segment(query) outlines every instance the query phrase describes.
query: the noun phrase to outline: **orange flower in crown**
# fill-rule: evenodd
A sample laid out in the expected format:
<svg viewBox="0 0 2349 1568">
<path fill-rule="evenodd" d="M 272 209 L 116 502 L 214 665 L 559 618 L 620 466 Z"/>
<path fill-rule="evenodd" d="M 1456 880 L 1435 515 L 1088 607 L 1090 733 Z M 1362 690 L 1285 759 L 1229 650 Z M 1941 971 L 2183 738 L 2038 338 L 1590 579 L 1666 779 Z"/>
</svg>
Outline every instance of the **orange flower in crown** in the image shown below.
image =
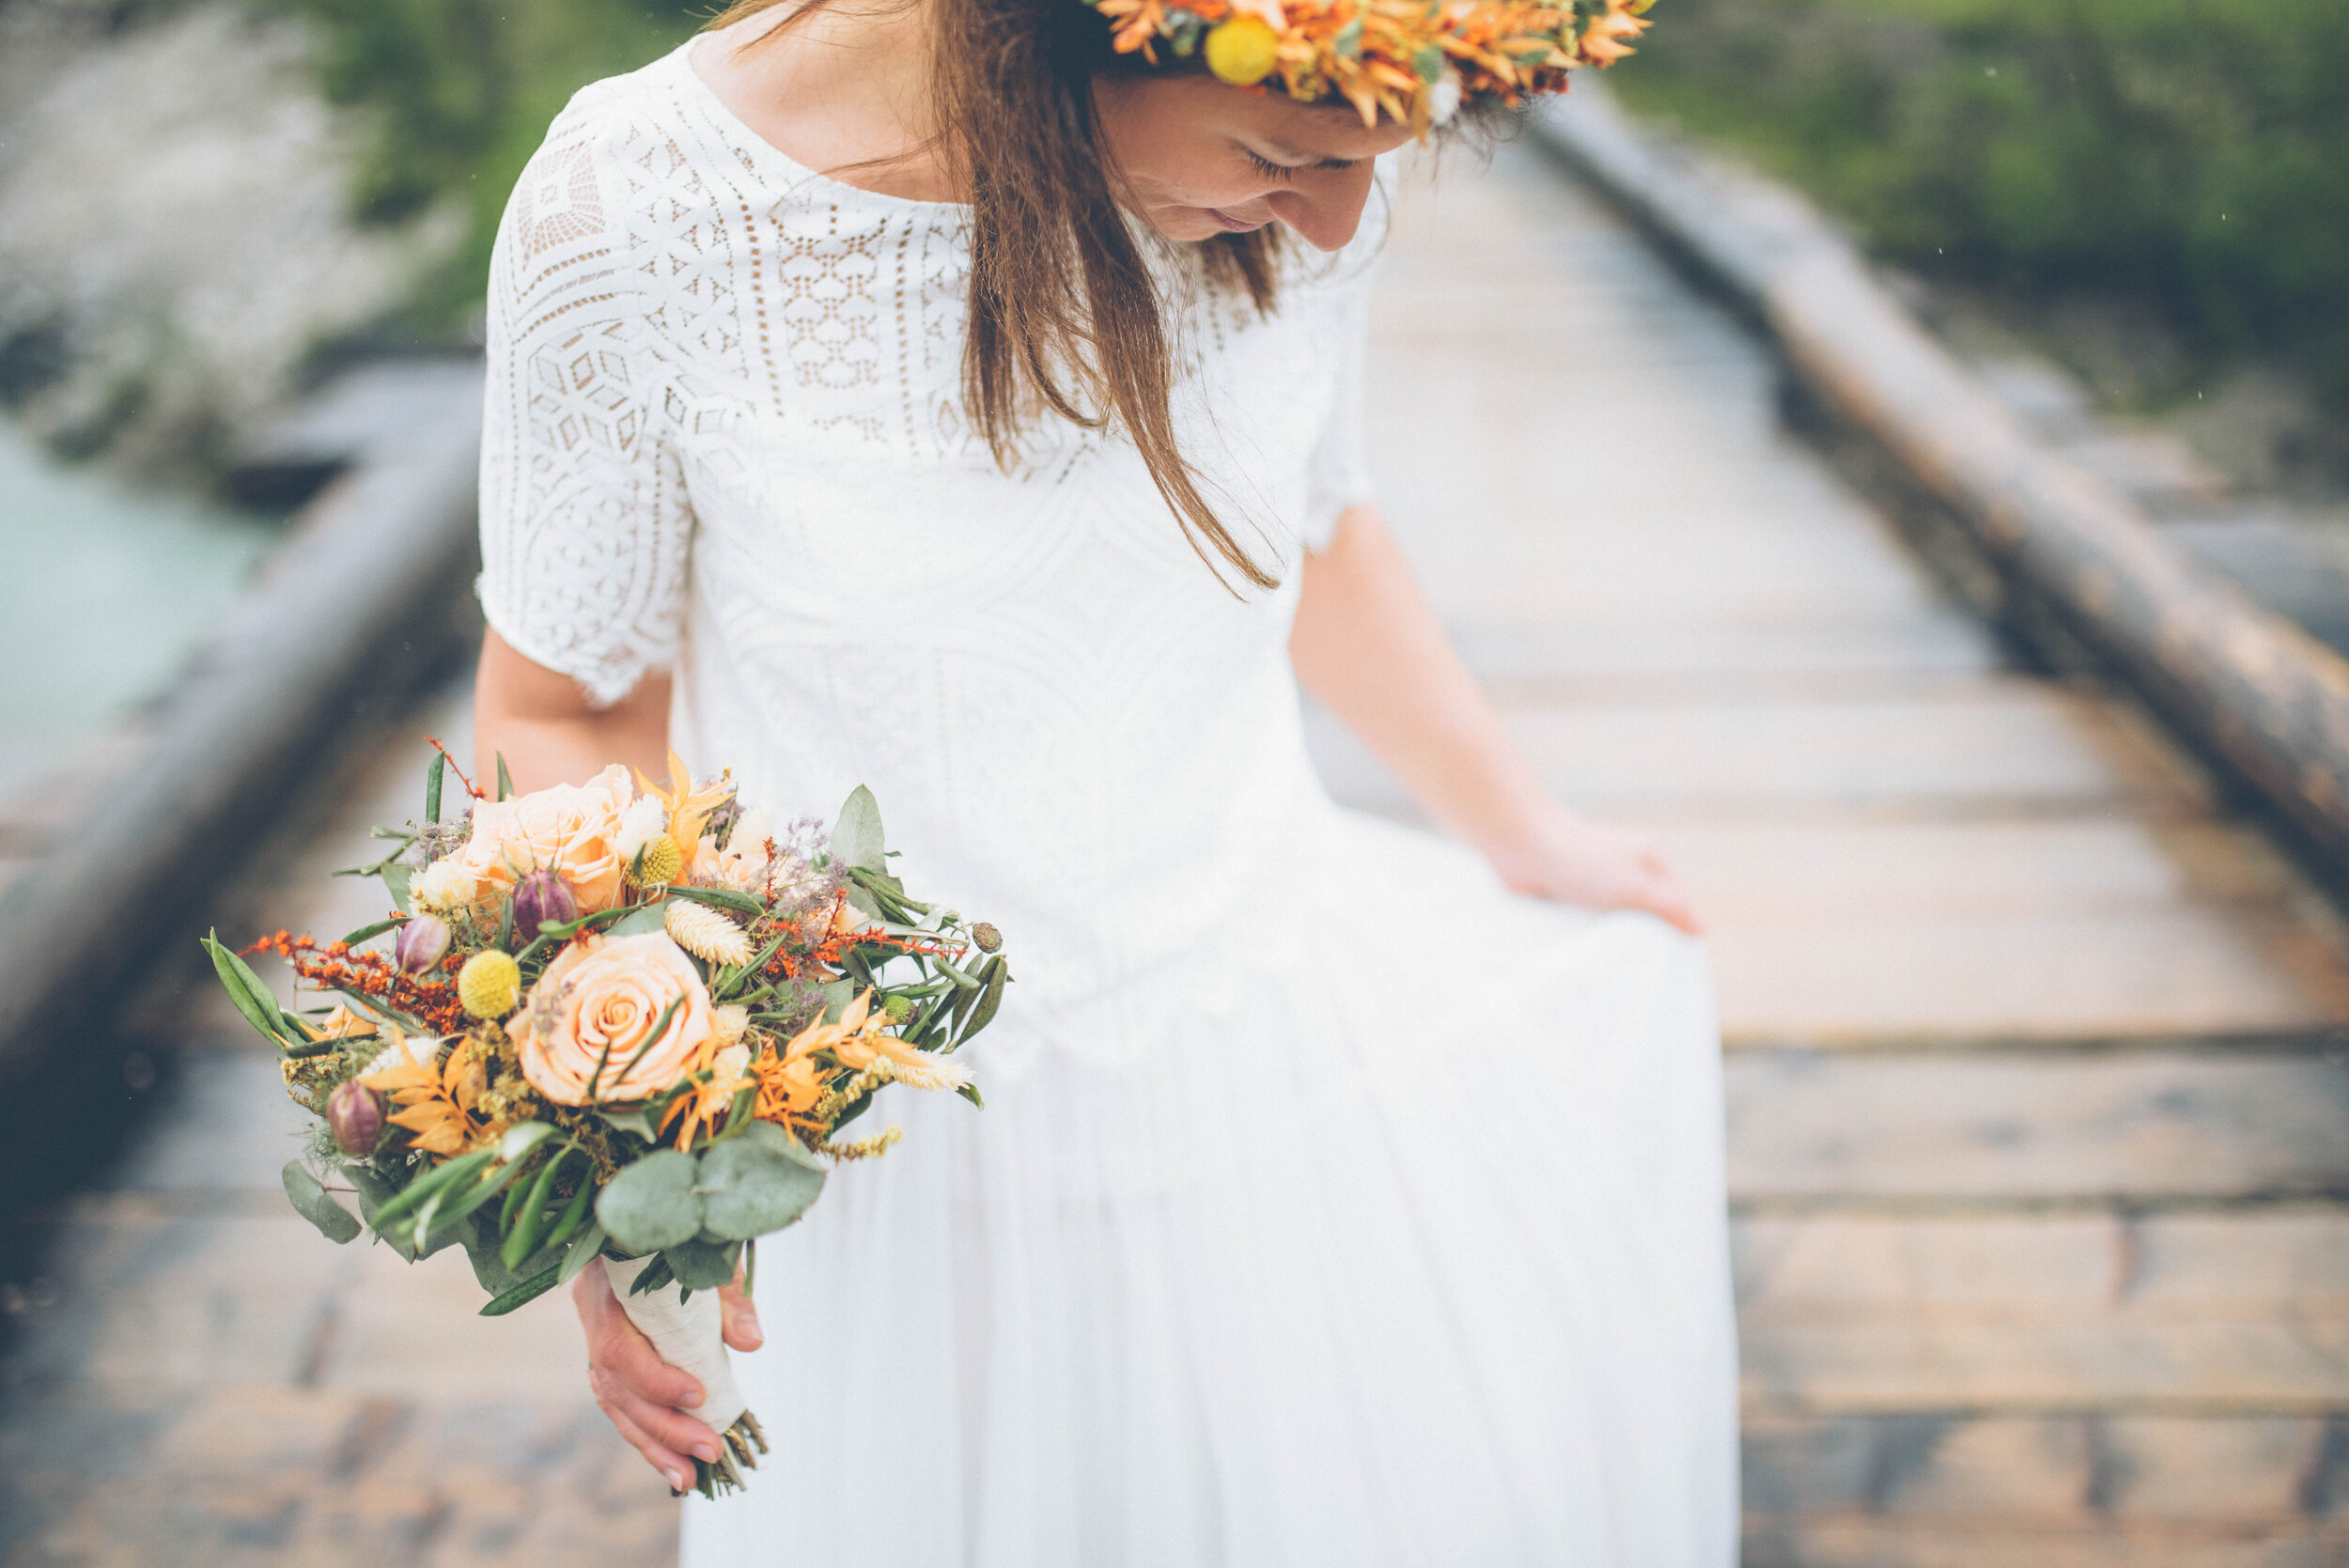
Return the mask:
<svg viewBox="0 0 2349 1568">
<path fill-rule="evenodd" d="M 1354 107 L 1368 126 L 1382 116 L 1421 132 L 1447 121 L 1464 102 L 1487 101 L 1514 106 L 1528 97 L 1564 90 L 1568 71 L 1585 65 L 1605 67 L 1631 53 L 1652 0 L 1571 0 L 1562 5 L 1506 0 L 1084 0 L 1111 23 L 1115 50 L 1165 65 L 1195 58 L 1221 80 L 1243 86 L 1272 85 L 1304 103 L 1341 99 Z"/>
</svg>

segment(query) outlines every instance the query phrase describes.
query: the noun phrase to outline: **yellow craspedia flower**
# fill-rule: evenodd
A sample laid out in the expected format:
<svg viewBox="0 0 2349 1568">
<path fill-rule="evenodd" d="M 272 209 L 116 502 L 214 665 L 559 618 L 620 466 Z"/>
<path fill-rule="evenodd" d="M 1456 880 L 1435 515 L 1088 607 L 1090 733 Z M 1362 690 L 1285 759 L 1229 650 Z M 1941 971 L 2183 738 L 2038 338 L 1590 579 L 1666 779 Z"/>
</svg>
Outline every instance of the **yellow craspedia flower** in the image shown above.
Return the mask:
<svg viewBox="0 0 2349 1568">
<path fill-rule="evenodd" d="M 1253 85 L 1271 73 L 1277 63 L 1279 39 L 1270 24 L 1252 14 L 1231 18 L 1209 30 L 1205 40 L 1205 60 L 1212 73 L 1221 81 L 1235 85 Z"/>
<path fill-rule="evenodd" d="M 649 841 L 630 874 L 630 879 L 639 886 L 647 887 L 664 886 L 674 881 L 683 869 L 683 855 L 675 839 L 671 835 L 663 834 Z"/>
<path fill-rule="evenodd" d="M 517 961 L 504 951 L 490 950 L 477 954 L 465 963 L 459 974 L 459 1000 L 467 1014 L 487 1020 L 500 1019 L 512 1012 L 520 1001 L 521 972 Z"/>
</svg>

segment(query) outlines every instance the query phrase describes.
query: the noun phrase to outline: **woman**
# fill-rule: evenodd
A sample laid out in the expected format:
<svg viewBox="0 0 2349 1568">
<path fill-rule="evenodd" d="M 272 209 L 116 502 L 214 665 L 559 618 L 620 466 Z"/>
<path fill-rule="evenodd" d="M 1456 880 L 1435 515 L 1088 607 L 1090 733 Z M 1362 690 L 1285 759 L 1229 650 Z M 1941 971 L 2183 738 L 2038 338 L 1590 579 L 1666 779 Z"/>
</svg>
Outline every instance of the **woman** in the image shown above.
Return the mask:
<svg viewBox="0 0 2349 1568">
<path fill-rule="evenodd" d="M 697 768 L 736 768 L 747 798 L 814 811 L 869 783 L 912 874 L 1006 931 L 1019 979 L 977 1062 L 989 1106 L 903 1105 L 909 1138 L 761 1253 L 767 1348 L 739 1370 L 776 1446 L 744 1495 L 687 1511 L 691 1565 L 1715 1564 L 1733 1554 L 1735 1446 L 1716 1033 L 1688 906 L 1651 852 L 1547 797 L 1439 631 L 1366 492 L 1359 424 L 1363 293 L 1379 230 L 1374 160 L 1470 104 L 1560 85 L 1570 56 L 1604 61 L 1637 26 L 1619 5 L 1588 22 L 1501 0 L 1379 6 L 1349 40 L 1315 4 L 1161 9 L 1155 0 L 848 0 L 789 11 L 745 0 L 692 46 L 574 100 L 515 193 L 493 271 L 478 737 L 529 789 L 627 759 L 653 772 L 672 738 Z M 674 1485 L 714 1446 L 691 1379 L 658 1363 L 596 1266 L 577 1287 L 598 1403 Z M 1337 811 L 1314 779 L 1299 731 L 1298 682 L 1361 734 L 1466 849 Z M 1499 81 L 1480 43 L 1540 23 L 1563 44 Z M 730 1343 L 761 1343 L 750 1301 L 728 1295 Z"/>
</svg>

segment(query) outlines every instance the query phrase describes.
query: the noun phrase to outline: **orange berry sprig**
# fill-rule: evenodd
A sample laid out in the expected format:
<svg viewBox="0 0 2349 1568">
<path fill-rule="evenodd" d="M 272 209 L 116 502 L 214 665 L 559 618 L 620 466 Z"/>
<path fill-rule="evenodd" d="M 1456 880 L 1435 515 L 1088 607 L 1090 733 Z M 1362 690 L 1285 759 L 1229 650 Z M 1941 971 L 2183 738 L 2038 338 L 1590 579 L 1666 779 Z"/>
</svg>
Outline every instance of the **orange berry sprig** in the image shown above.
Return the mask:
<svg viewBox="0 0 2349 1568">
<path fill-rule="evenodd" d="M 318 986 L 349 990 L 379 1001 L 416 1020 L 433 1033 L 461 1032 L 470 1023 L 453 980 L 423 978 L 401 971 L 382 954 L 355 951 L 345 941 L 321 944 L 309 936 L 294 937 L 283 929 L 254 943 L 245 953 L 272 952 L 286 958 L 299 977 Z M 452 954 L 439 967 L 453 970 L 459 958 Z"/>
</svg>

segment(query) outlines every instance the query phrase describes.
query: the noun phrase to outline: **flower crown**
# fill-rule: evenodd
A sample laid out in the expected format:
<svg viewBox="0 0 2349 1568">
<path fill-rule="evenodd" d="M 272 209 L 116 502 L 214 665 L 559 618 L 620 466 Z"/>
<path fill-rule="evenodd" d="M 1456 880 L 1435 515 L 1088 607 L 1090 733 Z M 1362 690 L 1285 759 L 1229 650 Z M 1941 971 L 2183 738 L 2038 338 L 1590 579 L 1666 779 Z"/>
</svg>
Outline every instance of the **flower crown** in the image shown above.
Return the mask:
<svg viewBox="0 0 2349 1568">
<path fill-rule="evenodd" d="M 1314 103 L 1335 96 L 1353 105 L 1368 126 L 1383 115 L 1420 132 L 1447 121 L 1465 101 L 1493 101 L 1515 107 L 1527 96 L 1564 90 L 1568 71 L 1581 65 L 1607 66 L 1631 53 L 1629 45 L 1649 24 L 1642 17 L 1653 0 L 1568 0 L 1559 5 L 1521 0 L 1084 0 L 1112 23 L 1115 51 L 1159 63 L 1161 45 L 1179 59 L 1202 53 L 1206 68 L 1221 81 L 1251 87 L 1273 79 L 1292 99 Z"/>
</svg>

